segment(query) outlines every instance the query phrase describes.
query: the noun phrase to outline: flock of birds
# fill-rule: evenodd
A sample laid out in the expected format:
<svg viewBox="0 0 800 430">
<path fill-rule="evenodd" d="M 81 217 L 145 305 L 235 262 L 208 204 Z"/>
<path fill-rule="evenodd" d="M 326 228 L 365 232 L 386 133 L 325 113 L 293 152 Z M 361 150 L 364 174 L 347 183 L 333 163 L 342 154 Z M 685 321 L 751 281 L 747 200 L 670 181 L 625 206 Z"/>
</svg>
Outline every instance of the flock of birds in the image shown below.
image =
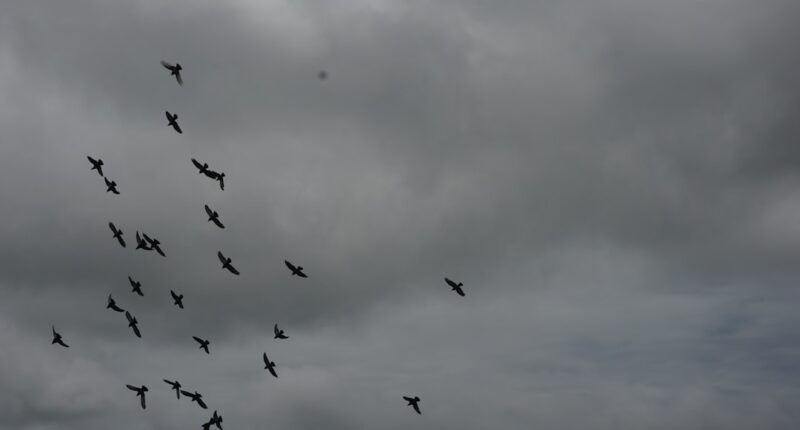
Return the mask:
<svg viewBox="0 0 800 430">
<path fill-rule="evenodd" d="M 146 251 L 156 251 L 161 257 L 166 257 L 159 240 L 137 230 L 135 234 L 136 248 Z M 183 390 L 179 381 L 162 380 L 174 390 L 178 399 L 183 396 L 198 404 L 203 410 L 208 408 L 200 393 Z M 110 293 L 106 308 L 118 313 L 124 313 L 129 326 L 137 338 L 142 338 L 136 317 L 118 305 Z M 103 171 L 104 160 L 86 156 L 92 166 L 90 170 L 96 170 L 103 179 L 107 187 L 106 191 L 118 195 L 117 183 L 106 176 Z M 201 163 L 192 157 L 191 161 L 200 173 L 218 182 L 221 190 L 224 190 L 224 173 L 211 170 L 207 163 Z M 179 85 L 184 85 L 181 74 L 182 66 L 178 63 L 173 65 L 161 60 L 161 65 L 169 71 Z M 141 407 L 146 408 L 146 394 L 148 387 L 144 385 L 138 386 L 127 384 L 127 388 L 135 392 L 140 401 Z M 222 264 L 222 268 L 235 275 L 241 274 L 232 264 L 232 259 L 218 251 L 217 256 Z M 205 430 L 209 430 L 212 425 L 222 430 L 222 417 L 215 409 L 208 421 L 201 426 Z M 225 228 L 219 217 L 218 212 L 205 205 L 205 211 L 208 216 L 208 220 L 221 229 Z M 118 243 L 123 248 L 127 246 L 123 231 L 115 226 L 113 222 L 109 222 L 109 227 Z M 285 260 L 284 264 L 291 272 L 291 276 L 307 278 L 304 268 Z M 180 134 L 184 133 L 177 121 L 178 115 L 165 111 L 169 126 Z M 276 365 L 264 352 L 262 356 L 265 368 L 273 377 L 277 378 Z M 422 414 L 419 405 L 420 397 L 401 396 L 417 414 Z M 444 278 L 447 285 L 460 296 L 464 296 L 463 283 Z M 144 296 L 141 283 L 128 276 L 132 294 Z M 52 343 L 69 349 L 61 334 L 57 332 L 53 324 L 52 329 L 53 338 Z M 184 310 L 183 295 L 170 290 L 174 306 Z M 210 354 L 210 341 L 197 336 L 192 336 L 206 354 Z M 289 338 L 276 322 L 273 328 L 274 339 L 285 340 Z M 320 80 L 326 79 L 328 72 L 322 71 L 317 75 Z"/>
</svg>

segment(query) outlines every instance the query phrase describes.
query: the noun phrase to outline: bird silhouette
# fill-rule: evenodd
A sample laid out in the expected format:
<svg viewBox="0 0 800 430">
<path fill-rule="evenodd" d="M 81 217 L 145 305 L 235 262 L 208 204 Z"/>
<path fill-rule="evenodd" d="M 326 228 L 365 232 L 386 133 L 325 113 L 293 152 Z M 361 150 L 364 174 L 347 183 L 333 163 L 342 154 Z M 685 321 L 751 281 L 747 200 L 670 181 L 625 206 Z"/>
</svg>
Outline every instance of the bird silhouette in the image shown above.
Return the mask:
<svg viewBox="0 0 800 430">
<path fill-rule="evenodd" d="M 276 372 L 274 368 L 275 368 L 275 364 L 274 362 L 269 360 L 265 352 L 263 354 L 263 360 L 265 364 L 265 369 L 267 370 L 276 378 L 278 377 Z"/>
<path fill-rule="evenodd" d="M 203 430 L 209 430 L 211 426 L 212 425 L 216 425 L 216 426 L 219 430 L 223 430 L 221 425 L 222 421 L 223 421 L 221 416 L 217 414 L 217 411 L 215 410 L 212 416 L 209 421 L 202 425 Z"/>
<path fill-rule="evenodd" d="M 220 228 L 222 229 L 226 228 L 224 226 L 219 219 L 219 214 L 215 211 L 211 210 L 209 206 L 205 204 L 205 210 L 208 215 L 209 216 L 208 221 L 213 223 Z"/>
<path fill-rule="evenodd" d="M 465 294 L 462 289 L 463 283 L 457 283 L 457 284 L 453 281 L 447 278 L 444 278 L 446 282 L 451 288 L 454 291 L 459 295 L 463 297 Z"/>
<path fill-rule="evenodd" d="M 278 328 L 277 324 L 275 324 L 274 327 L 274 339 L 288 339 L 289 337 L 284 334 L 284 330 Z"/>
<path fill-rule="evenodd" d="M 297 277 L 307 278 L 307 276 L 303 271 L 303 267 L 301 266 L 295 266 L 287 260 L 285 260 L 285 264 L 292 272 L 292 276 L 299 276 Z"/>
<path fill-rule="evenodd" d="M 52 326 L 53 339 L 51 343 L 52 344 L 58 344 L 64 347 L 69 348 L 69 345 L 65 344 L 63 340 L 61 334 L 57 333 L 55 330 L 54 326 Z"/>
<path fill-rule="evenodd" d="M 162 249 L 160 247 L 160 241 L 154 238 L 150 238 L 147 234 L 143 233 L 142 234 L 142 235 L 147 242 L 148 242 L 150 249 L 153 249 L 157 251 L 162 257 L 166 256 Z"/>
<path fill-rule="evenodd" d="M 107 186 L 107 191 L 105 192 L 111 192 L 114 194 L 118 195 L 120 194 L 118 190 L 116 188 L 117 185 L 115 181 L 111 181 L 107 178 L 104 178 L 105 183 Z"/>
<path fill-rule="evenodd" d="M 405 396 L 402 398 L 408 402 L 408 406 L 412 406 L 415 411 L 419 414 L 421 415 L 421 411 L 420 411 L 418 403 L 419 403 L 420 399 L 418 396 L 413 397 L 413 398 Z"/>
<path fill-rule="evenodd" d="M 125 311 L 125 315 L 127 320 L 128 320 L 128 326 L 131 327 L 134 333 L 137 337 L 141 338 L 141 334 L 139 330 L 137 325 L 138 323 L 135 317 L 134 317 L 127 311 Z"/>
<path fill-rule="evenodd" d="M 177 81 L 180 86 L 183 83 L 182 78 L 180 72 L 182 70 L 182 66 L 178 63 L 177 62 L 174 66 L 162 60 L 161 62 L 160 62 L 162 66 L 169 70 L 170 70 L 171 74 L 175 76 Z"/>
<path fill-rule="evenodd" d="M 122 230 L 117 229 L 113 223 L 114 222 L 109 222 L 109 226 L 113 233 L 113 237 L 117 240 L 122 247 L 126 247 L 126 243 L 123 238 L 123 234 Z"/>
<path fill-rule="evenodd" d="M 224 192 L 224 181 L 225 173 L 223 172 L 219 173 L 218 173 L 215 179 L 219 182 L 220 187 Z"/>
<path fill-rule="evenodd" d="M 128 276 L 129 282 L 131 284 L 132 288 L 132 292 L 137 294 L 143 297 L 143 293 L 141 289 L 141 282 L 137 281 L 135 281 L 130 277 L 132 276 Z"/>
<path fill-rule="evenodd" d="M 183 297 L 182 293 L 181 295 L 177 295 L 173 290 L 170 290 L 170 293 L 174 301 L 174 305 L 178 306 L 181 309 L 185 308 L 184 307 L 182 301 Z"/>
<path fill-rule="evenodd" d="M 222 268 L 227 270 L 236 275 L 240 274 L 236 268 L 231 264 L 231 259 L 224 256 L 221 252 L 222 251 L 218 251 L 218 257 L 219 259 L 223 264 Z"/>
<path fill-rule="evenodd" d="M 180 399 L 181 389 L 180 391 L 181 385 L 177 380 L 173 382 L 165 379 L 162 380 L 171 386 L 171 389 L 175 390 L 177 398 Z"/>
<path fill-rule="evenodd" d="M 137 244 L 136 249 L 142 249 L 146 251 L 149 251 L 154 249 L 149 245 L 148 245 L 147 241 L 141 238 L 140 234 L 137 229 L 136 234 L 136 240 Z"/>
<path fill-rule="evenodd" d="M 118 312 L 124 312 L 124 309 L 120 308 L 116 303 L 111 294 L 109 294 L 106 308 Z"/>
<path fill-rule="evenodd" d="M 210 342 L 210 341 L 202 339 L 196 336 L 193 336 L 193 339 L 199 343 L 200 345 L 199 349 L 203 349 L 208 354 L 210 354 L 208 346 L 209 346 Z"/>
<path fill-rule="evenodd" d="M 145 397 L 145 393 L 146 391 L 147 393 L 148 389 L 145 385 L 140 386 L 142 387 L 137 387 L 127 384 L 127 388 L 135 392 L 138 397 L 140 397 L 140 400 L 142 408 L 145 409 L 146 407 Z"/>
<path fill-rule="evenodd" d="M 177 122 L 178 116 L 177 114 L 172 114 L 168 111 L 165 111 L 166 116 L 168 120 L 168 126 L 171 126 L 177 133 L 182 134 L 182 130 L 178 124 Z"/>
<path fill-rule="evenodd" d="M 87 158 L 93 166 L 90 170 L 97 170 L 100 176 L 104 176 L 102 171 L 102 167 L 105 163 L 100 159 L 96 160 L 90 156 L 87 156 Z"/>
<path fill-rule="evenodd" d="M 194 165 L 199 171 L 200 174 L 207 174 L 209 165 L 206 163 L 200 164 L 196 159 L 192 158 L 191 160 Z"/>
<path fill-rule="evenodd" d="M 181 394 L 191 399 L 191 401 L 198 403 L 199 406 L 204 409 L 207 409 L 207 405 L 205 403 L 202 399 L 202 395 L 196 391 L 193 393 L 183 390 L 181 390 Z"/>
</svg>

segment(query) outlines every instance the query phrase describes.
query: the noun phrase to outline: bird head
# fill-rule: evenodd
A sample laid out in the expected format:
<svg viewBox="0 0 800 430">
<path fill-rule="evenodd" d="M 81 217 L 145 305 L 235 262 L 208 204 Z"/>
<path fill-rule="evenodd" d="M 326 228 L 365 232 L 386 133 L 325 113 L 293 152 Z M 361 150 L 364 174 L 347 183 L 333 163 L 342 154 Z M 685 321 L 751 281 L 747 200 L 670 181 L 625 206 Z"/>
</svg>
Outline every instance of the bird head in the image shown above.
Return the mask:
<svg viewBox="0 0 800 430">
<path fill-rule="evenodd" d="M 175 68 L 178 70 L 182 70 L 182 66 L 178 63 L 176 63 Z"/>
</svg>

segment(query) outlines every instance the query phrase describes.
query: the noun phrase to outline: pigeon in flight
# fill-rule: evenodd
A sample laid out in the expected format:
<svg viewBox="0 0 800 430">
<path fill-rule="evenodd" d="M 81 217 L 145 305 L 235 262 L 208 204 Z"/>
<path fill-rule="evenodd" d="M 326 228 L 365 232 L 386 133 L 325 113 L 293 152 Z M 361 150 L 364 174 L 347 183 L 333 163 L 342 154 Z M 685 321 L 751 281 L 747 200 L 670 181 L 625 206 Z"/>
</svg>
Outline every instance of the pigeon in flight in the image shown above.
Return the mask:
<svg viewBox="0 0 800 430">
<path fill-rule="evenodd" d="M 224 226 L 219 219 L 219 215 L 216 211 L 212 211 L 208 205 L 205 205 L 205 210 L 208 215 L 209 216 L 208 221 L 212 222 L 218 227 L 222 229 L 226 228 Z"/>
<path fill-rule="evenodd" d="M 136 237 L 137 245 L 136 249 L 142 249 L 148 251 L 149 251 L 154 249 L 149 245 L 148 244 L 146 240 L 142 239 L 137 229 L 136 233 Z"/>
<path fill-rule="evenodd" d="M 307 276 L 303 271 L 303 267 L 301 266 L 295 266 L 291 263 L 289 261 L 285 260 L 285 264 L 292 272 L 292 276 L 298 276 L 303 278 L 307 278 Z"/>
<path fill-rule="evenodd" d="M 107 178 L 104 178 L 105 183 L 107 186 L 107 192 L 111 192 L 114 194 L 118 195 L 120 194 L 118 190 L 116 188 L 117 185 L 115 181 L 111 181 Z"/>
<path fill-rule="evenodd" d="M 149 243 L 150 249 L 154 249 L 163 257 L 165 257 L 165 253 L 163 251 L 160 247 L 160 241 L 154 238 L 150 238 L 147 234 L 143 233 L 142 234 L 142 235 L 147 242 Z"/>
<path fill-rule="evenodd" d="M 109 226 L 113 233 L 113 237 L 117 240 L 122 247 L 126 247 L 126 243 L 122 237 L 123 233 L 121 230 L 117 229 L 113 223 L 114 222 L 109 222 Z"/>
<path fill-rule="evenodd" d="M 459 295 L 463 297 L 465 294 L 462 289 L 463 283 L 459 282 L 460 283 L 456 283 L 448 278 L 444 278 L 446 282 L 451 288 L 454 291 Z"/>
<path fill-rule="evenodd" d="M 171 386 L 171 389 L 175 390 L 177 398 L 180 399 L 181 389 L 180 391 L 181 385 L 177 380 L 173 382 L 165 379 L 162 380 Z"/>
<path fill-rule="evenodd" d="M 417 396 L 413 397 L 413 398 L 405 396 L 402 398 L 408 402 L 408 406 L 412 406 L 415 411 L 419 414 L 421 415 L 421 411 L 420 411 L 418 403 L 421 399 Z"/>
<path fill-rule="evenodd" d="M 209 430 L 211 426 L 212 425 L 216 425 L 216 426 L 219 430 L 223 430 L 222 429 L 221 423 L 223 422 L 222 417 L 218 414 L 216 410 L 215 410 L 212 416 L 209 421 L 202 425 L 203 430 Z"/>
<path fill-rule="evenodd" d="M 207 176 L 208 170 L 208 163 L 206 163 L 200 164 L 196 159 L 192 158 L 191 160 L 194 165 L 199 171 L 200 174 L 206 174 Z"/>
<path fill-rule="evenodd" d="M 141 405 L 144 410 L 146 407 L 145 397 L 145 393 L 146 391 L 147 393 L 148 389 L 145 385 L 140 386 L 142 387 L 137 387 L 127 384 L 127 388 L 135 392 L 138 397 L 140 397 Z"/>
<path fill-rule="evenodd" d="M 232 266 L 231 261 L 233 261 L 229 258 L 227 258 L 220 252 L 222 251 L 218 251 L 218 257 L 223 264 L 222 268 L 227 270 L 236 275 L 240 274 L 237 269 Z"/>
<path fill-rule="evenodd" d="M 87 156 L 87 158 L 93 166 L 90 170 L 97 170 L 100 176 L 104 176 L 102 171 L 102 167 L 105 163 L 100 159 L 95 160 L 95 159 L 89 156 Z"/>
<path fill-rule="evenodd" d="M 284 330 L 278 328 L 277 324 L 275 324 L 274 327 L 274 339 L 288 339 L 289 337 L 284 334 Z"/>
<path fill-rule="evenodd" d="M 64 347 L 69 348 L 69 345 L 65 344 L 60 334 L 56 332 L 54 326 L 52 326 L 53 338 L 51 344 L 58 344 Z"/>
<path fill-rule="evenodd" d="M 167 119 L 168 119 L 168 126 L 171 126 L 177 133 L 182 134 L 182 130 L 178 124 L 177 122 L 178 116 L 177 114 L 172 114 L 168 111 L 165 111 Z"/>
<path fill-rule="evenodd" d="M 132 328 L 133 331 L 137 337 L 141 338 L 141 334 L 139 330 L 137 325 L 138 323 L 135 317 L 134 317 L 127 311 L 125 311 L 125 316 L 129 323 L 128 326 Z"/>
<path fill-rule="evenodd" d="M 193 393 L 183 390 L 181 390 L 181 392 L 184 396 L 189 397 L 192 401 L 197 402 L 200 407 L 207 410 L 207 406 L 202 399 L 202 395 L 196 391 Z"/>
<path fill-rule="evenodd" d="M 199 343 L 200 345 L 199 349 L 203 349 L 208 354 L 210 354 L 208 347 L 210 343 L 210 341 L 202 339 L 196 336 L 193 336 L 193 339 Z"/>
<path fill-rule="evenodd" d="M 178 306 L 181 310 L 184 308 L 182 303 L 183 295 L 178 295 L 172 290 L 170 290 L 170 293 L 174 301 L 174 305 Z"/>
<path fill-rule="evenodd" d="M 162 60 L 161 62 L 160 62 L 162 66 L 169 70 L 170 70 L 171 74 L 175 76 L 177 81 L 181 86 L 182 84 L 182 78 L 180 72 L 182 70 L 182 66 L 178 63 L 177 62 L 174 66 Z"/>
<path fill-rule="evenodd" d="M 118 312 L 124 312 L 124 309 L 120 308 L 116 303 L 111 294 L 109 294 L 106 308 Z"/>
<path fill-rule="evenodd" d="M 141 290 L 141 282 L 137 281 L 134 281 L 129 275 L 128 277 L 130 285 L 131 283 L 132 288 L 132 292 L 137 294 L 141 296 L 143 296 L 143 292 Z"/>
<path fill-rule="evenodd" d="M 265 368 L 263 369 L 267 369 L 276 379 L 278 377 L 276 372 L 274 368 L 275 367 L 275 363 L 269 360 L 265 352 L 263 354 L 263 360 L 265 364 Z"/>
</svg>

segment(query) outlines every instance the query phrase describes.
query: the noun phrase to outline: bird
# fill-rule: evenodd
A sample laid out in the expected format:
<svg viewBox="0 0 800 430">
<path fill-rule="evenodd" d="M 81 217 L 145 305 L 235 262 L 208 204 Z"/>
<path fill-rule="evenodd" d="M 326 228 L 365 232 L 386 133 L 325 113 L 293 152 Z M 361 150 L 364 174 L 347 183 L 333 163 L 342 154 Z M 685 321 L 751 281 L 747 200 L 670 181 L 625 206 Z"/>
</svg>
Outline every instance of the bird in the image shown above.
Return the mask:
<svg viewBox="0 0 800 430">
<path fill-rule="evenodd" d="M 131 284 L 132 288 L 132 292 L 137 294 L 143 297 L 143 293 L 141 289 L 141 282 L 137 281 L 135 281 L 130 277 L 132 276 L 128 276 L 129 282 Z"/>
<path fill-rule="evenodd" d="M 205 204 L 205 210 L 209 217 L 208 220 L 209 222 L 213 222 L 216 226 L 222 229 L 226 228 L 224 226 L 219 219 L 219 214 L 215 211 L 211 210 L 209 206 Z"/>
<path fill-rule="evenodd" d="M 177 398 L 180 399 L 181 389 L 180 391 L 181 385 L 177 380 L 173 382 L 165 379 L 162 380 L 171 386 L 171 389 L 175 390 Z"/>
<path fill-rule="evenodd" d="M 174 301 L 174 305 L 178 306 L 181 310 L 184 308 L 182 303 L 183 295 L 178 295 L 172 290 L 170 290 L 170 293 Z"/>
<path fill-rule="evenodd" d="M 107 186 L 107 192 L 111 192 L 114 194 L 118 195 L 120 194 L 118 190 L 116 188 L 117 185 L 115 181 L 111 181 L 107 178 L 104 178 L 105 183 Z"/>
<path fill-rule="evenodd" d="M 162 60 L 161 62 L 160 62 L 162 66 L 171 71 L 171 75 L 175 76 L 178 83 L 178 84 L 182 86 L 183 81 L 180 72 L 182 70 L 182 66 L 178 63 L 177 62 L 174 66 Z"/>
<path fill-rule="evenodd" d="M 285 264 L 292 272 L 292 276 L 298 276 L 303 278 L 307 278 L 307 276 L 303 271 L 303 267 L 301 266 L 295 266 L 291 263 L 289 261 L 285 260 Z"/>
<path fill-rule="evenodd" d="M 172 114 L 168 111 L 165 111 L 166 116 L 168 120 L 168 126 L 171 126 L 177 133 L 182 134 L 182 130 L 178 124 L 177 122 L 178 116 L 177 114 Z"/>
<path fill-rule="evenodd" d="M 57 333 L 55 330 L 54 326 L 52 326 L 53 339 L 51 343 L 52 344 L 58 344 L 64 347 L 69 348 L 69 345 L 65 344 L 62 338 L 61 334 Z"/>
<path fill-rule="evenodd" d="M 141 338 L 141 334 L 139 330 L 137 325 L 138 323 L 135 317 L 134 317 L 127 311 L 125 311 L 125 316 L 129 323 L 128 326 L 131 327 L 134 333 L 137 337 Z"/>
<path fill-rule="evenodd" d="M 274 368 L 275 367 L 275 363 L 269 360 L 265 352 L 263 354 L 263 360 L 265 364 L 265 369 L 267 370 L 276 378 L 278 377 L 276 372 Z"/>
<path fill-rule="evenodd" d="M 203 430 L 209 430 L 211 425 L 215 425 L 218 429 L 222 430 L 222 425 L 221 427 L 222 420 L 223 422 L 222 417 L 218 414 L 216 410 L 215 410 L 212 416 L 209 421 L 202 425 Z"/>
<path fill-rule="evenodd" d="M 462 289 L 463 283 L 460 282 L 456 284 L 455 282 L 445 277 L 446 278 L 444 278 L 446 282 L 451 288 L 454 291 L 459 295 L 463 297 L 465 294 Z"/>
<path fill-rule="evenodd" d="M 141 405 L 144 410 L 146 407 L 145 397 L 145 393 L 146 391 L 147 393 L 148 389 L 144 384 L 140 387 L 136 387 L 129 384 L 126 384 L 127 388 L 135 392 L 138 397 L 140 397 Z"/>
<path fill-rule="evenodd" d="M 222 268 L 227 270 L 236 275 L 240 274 L 238 271 L 231 263 L 232 260 L 230 258 L 226 258 L 221 252 L 222 251 L 218 251 L 218 257 L 223 264 Z"/>
<path fill-rule="evenodd" d="M 116 303 L 111 294 L 109 294 L 106 308 L 118 312 L 124 312 L 124 309 L 120 308 Z"/>
<path fill-rule="evenodd" d="M 192 158 L 191 160 L 192 162 L 199 171 L 200 174 L 207 174 L 208 170 L 208 163 L 206 163 L 200 164 L 196 159 Z"/>
<path fill-rule="evenodd" d="M 210 343 L 210 341 L 202 339 L 196 336 L 193 336 L 193 339 L 199 343 L 200 347 L 198 348 L 205 350 L 206 354 L 210 354 L 208 347 Z"/>
<path fill-rule="evenodd" d="M 154 249 L 149 245 L 148 244 L 146 240 L 142 239 L 137 229 L 136 233 L 136 237 L 137 245 L 136 249 L 142 249 L 148 251 L 149 251 Z"/>
<path fill-rule="evenodd" d="M 122 230 L 117 229 L 113 223 L 114 222 L 109 222 L 109 226 L 113 233 L 113 237 L 117 240 L 122 247 L 126 247 L 126 243 L 123 238 L 123 234 Z"/>
<path fill-rule="evenodd" d="M 90 156 L 87 156 L 87 158 L 93 166 L 90 170 L 97 170 L 100 176 L 104 176 L 102 171 L 102 167 L 105 163 L 100 159 L 96 160 Z"/>
<path fill-rule="evenodd" d="M 421 415 L 421 411 L 420 411 L 418 403 L 421 399 L 417 396 L 413 397 L 413 398 L 405 396 L 402 398 L 408 402 L 408 406 L 412 406 L 415 411 L 419 414 Z"/>
<path fill-rule="evenodd" d="M 225 191 L 224 190 L 224 180 L 225 174 L 223 171 L 222 173 L 218 173 L 216 179 L 219 183 L 221 190 Z"/>
<path fill-rule="evenodd" d="M 284 334 L 284 330 L 278 328 L 277 324 L 275 324 L 274 327 L 274 339 L 288 339 L 289 337 Z"/>
<path fill-rule="evenodd" d="M 207 410 L 207 406 L 202 399 L 202 395 L 196 391 L 193 393 L 183 390 L 181 390 L 181 394 L 185 396 L 190 398 L 192 402 L 197 402 L 200 407 Z"/>
<path fill-rule="evenodd" d="M 141 234 L 144 238 L 149 244 L 150 248 L 155 250 L 163 257 L 165 257 L 165 253 L 163 251 L 160 247 L 160 241 L 154 238 L 150 238 L 147 234 L 143 233 Z"/>
</svg>

